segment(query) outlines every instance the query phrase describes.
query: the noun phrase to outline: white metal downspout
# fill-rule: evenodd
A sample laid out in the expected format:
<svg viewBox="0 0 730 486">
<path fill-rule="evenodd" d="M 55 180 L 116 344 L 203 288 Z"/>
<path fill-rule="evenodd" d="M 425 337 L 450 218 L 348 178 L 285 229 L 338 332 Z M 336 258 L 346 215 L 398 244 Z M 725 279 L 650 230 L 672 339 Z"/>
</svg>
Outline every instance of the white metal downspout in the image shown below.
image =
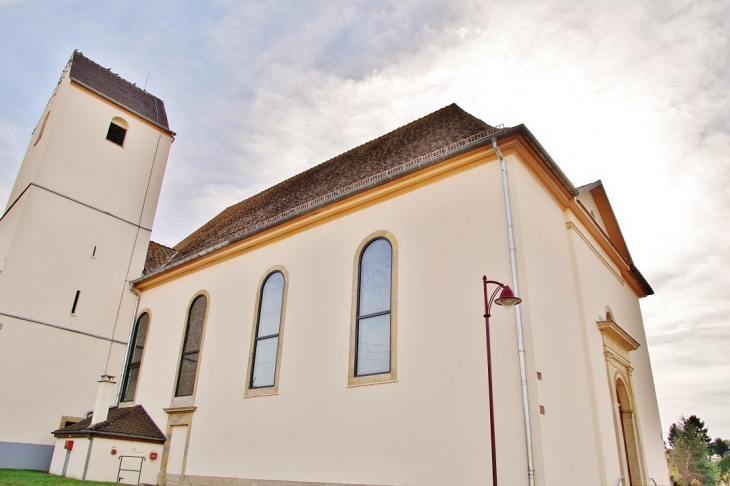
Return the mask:
<svg viewBox="0 0 730 486">
<path fill-rule="evenodd" d="M 130 291 L 136 295 L 136 299 L 132 318 L 132 322 L 129 333 L 123 366 L 115 403 L 115 406 L 118 406 L 121 400 L 121 394 L 125 383 L 125 379 L 130 353 L 133 345 L 132 340 L 136 322 L 136 316 L 140 299 L 140 293 L 134 289 L 133 285 L 130 283 Z"/>
<path fill-rule="evenodd" d="M 85 480 L 88 468 L 90 457 L 93 440 L 93 437 L 90 433 L 86 435 L 89 442 L 83 470 L 82 475 L 82 480 Z"/>
<path fill-rule="evenodd" d="M 520 307 L 518 304 L 515 308 L 521 384 L 525 430 L 527 455 L 528 477 L 529 485 L 534 486 L 535 482 L 532 439 L 531 436 L 531 424 L 529 406 L 526 374 L 525 355 L 521 316 Z M 502 154 L 498 147 L 497 138 L 493 136 L 492 141 L 493 147 L 501 162 L 502 180 L 506 214 L 512 277 L 512 288 L 516 296 L 520 296 L 519 292 L 512 219 L 506 165 Z"/>
</svg>

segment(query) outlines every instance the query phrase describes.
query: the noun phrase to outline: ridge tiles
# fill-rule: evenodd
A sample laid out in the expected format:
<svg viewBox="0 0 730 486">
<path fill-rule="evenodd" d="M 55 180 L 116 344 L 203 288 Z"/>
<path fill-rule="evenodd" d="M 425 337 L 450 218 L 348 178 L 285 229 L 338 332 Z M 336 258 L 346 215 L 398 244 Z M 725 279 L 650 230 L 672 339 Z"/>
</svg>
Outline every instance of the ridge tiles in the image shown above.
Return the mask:
<svg viewBox="0 0 730 486">
<path fill-rule="evenodd" d="M 454 103 L 437 111 L 311 168 L 264 191 L 229 207 L 175 246 L 177 253 L 168 263 L 173 264 L 193 254 L 229 240 L 247 229 L 292 208 L 399 165 L 405 162 L 489 129 L 494 128 L 466 112 Z"/>
</svg>

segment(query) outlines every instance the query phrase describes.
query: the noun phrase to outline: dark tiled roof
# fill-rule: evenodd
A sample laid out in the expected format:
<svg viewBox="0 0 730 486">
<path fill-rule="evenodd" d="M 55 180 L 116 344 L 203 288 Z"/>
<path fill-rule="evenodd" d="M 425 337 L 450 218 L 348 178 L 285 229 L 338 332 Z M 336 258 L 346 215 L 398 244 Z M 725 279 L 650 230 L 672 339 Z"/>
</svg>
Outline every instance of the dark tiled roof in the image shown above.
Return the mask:
<svg viewBox="0 0 730 486">
<path fill-rule="evenodd" d="M 126 408 L 110 408 L 108 415 L 107 420 L 98 424 L 90 425 L 93 415 L 79 422 L 54 431 L 53 434 L 57 436 L 67 434 L 84 434 L 97 432 L 99 435 L 126 436 L 134 436 L 151 440 L 165 440 L 165 436 L 140 404 L 135 406 Z"/>
<path fill-rule="evenodd" d="M 169 261 L 176 252 L 174 249 L 165 246 L 150 240 L 144 268 L 144 274 L 147 274 L 162 266 Z"/>
<path fill-rule="evenodd" d="M 163 101 L 115 74 L 86 57 L 80 51 L 74 51 L 71 60 L 70 76 L 72 80 L 92 90 L 113 102 L 164 129 L 170 131 Z"/>
<path fill-rule="evenodd" d="M 453 104 L 316 166 L 279 184 L 228 208 L 174 247 L 177 253 L 169 263 L 172 265 L 203 250 L 225 242 L 252 227 L 295 207 L 397 166 L 409 160 L 429 153 L 489 129 L 494 128 Z"/>
</svg>

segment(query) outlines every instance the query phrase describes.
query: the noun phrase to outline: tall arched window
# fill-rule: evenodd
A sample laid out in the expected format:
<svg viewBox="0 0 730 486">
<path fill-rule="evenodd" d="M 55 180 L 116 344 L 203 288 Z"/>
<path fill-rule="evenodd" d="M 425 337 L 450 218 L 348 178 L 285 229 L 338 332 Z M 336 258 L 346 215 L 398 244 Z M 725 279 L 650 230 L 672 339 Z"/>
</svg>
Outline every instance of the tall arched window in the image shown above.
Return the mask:
<svg viewBox="0 0 730 486">
<path fill-rule="evenodd" d="M 181 356 L 175 395 L 176 397 L 193 395 L 203 333 L 207 304 L 207 298 L 203 295 L 199 295 L 192 303 L 189 311 L 188 316 L 183 347 Z"/>
<path fill-rule="evenodd" d="M 126 402 L 133 401 L 135 396 L 138 379 L 149 323 L 149 314 L 145 312 L 138 319 L 133 334 L 126 368 L 122 386 L 121 401 Z"/>
<path fill-rule="evenodd" d="M 390 242 L 384 238 L 376 238 L 368 243 L 363 250 L 360 257 L 359 270 L 356 334 L 355 376 L 361 376 L 391 373 L 391 298 L 392 266 L 392 248 Z"/>
<path fill-rule="evenodd" d="M 279 360 L 280 333 L 284 298 L 285 278 L 281 271 L 274 271 L 267 276 L 262 286 L 258 305 L 258 309 L 249 385 L 250 389 L 274 387 L 276 383 L 277 364 Z"/>
</svg>

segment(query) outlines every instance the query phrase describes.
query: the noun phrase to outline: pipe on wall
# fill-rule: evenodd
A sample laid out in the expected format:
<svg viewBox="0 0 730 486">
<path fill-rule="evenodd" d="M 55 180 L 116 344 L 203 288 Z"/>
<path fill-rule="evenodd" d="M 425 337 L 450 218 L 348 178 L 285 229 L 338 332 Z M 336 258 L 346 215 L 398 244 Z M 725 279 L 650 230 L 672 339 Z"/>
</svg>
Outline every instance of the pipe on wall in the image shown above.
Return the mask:
<svg viewBox="0 0 730 486">
<path fill-rule="evenodd" d="M 515 306 L 515 310 L 518 346 L 521 385 L 525 431 L 528 474 L 529 486 L 535 486 L 535 475 L 533 455 L 533 449 L 526 373 L 525 354 L 522 324 L 520 306 Z M 509 244 L 509 248 L 512 278 L 512 288 L 516 296 L 520 296 L 517 275 L 515 249 L 508 182 L 506 164 L 503 155 L 499 149 L 496 136 L 491 138 L 492 145 L 499 158 L 501 165 L 503 187 Z"/>
<path fill-rule="evenodd" d="M 87 436 L 89 443 L 83 471 L 81 480 L 85 480 L 89 463 L 92 446 L 93 441 L 93 437 L 91 434 L 87 434 Z"/>
</svg>

